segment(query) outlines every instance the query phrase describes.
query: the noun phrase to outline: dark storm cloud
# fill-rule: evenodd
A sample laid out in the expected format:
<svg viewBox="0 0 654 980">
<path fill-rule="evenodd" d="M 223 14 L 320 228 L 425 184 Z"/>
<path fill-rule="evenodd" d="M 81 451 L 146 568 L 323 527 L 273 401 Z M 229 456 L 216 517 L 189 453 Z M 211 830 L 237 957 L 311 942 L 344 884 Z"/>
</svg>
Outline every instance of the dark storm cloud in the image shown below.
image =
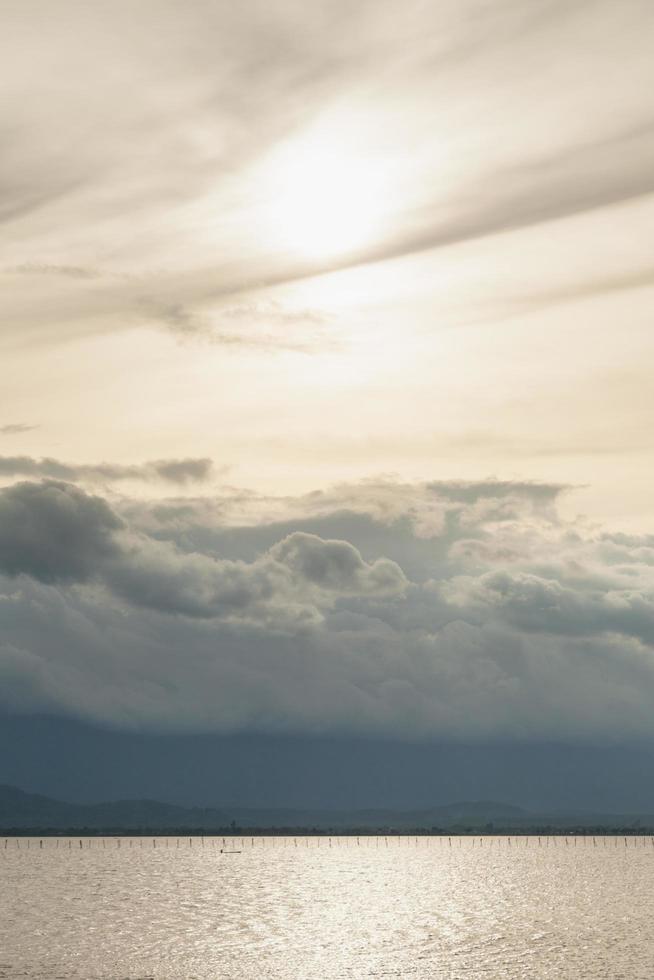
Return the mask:
<svg viewBox="0 0 654 980">
<path fill-rule="evenodd" d="M 638 587 L 615 589 L 610 581 L 590 583 L 584 588 L 573 582 L 564 583 L 555 577 L 546 577 L 529 573 L 498 570 L 471 579 L 459 578 L 449 583 L 444 591 L 452 605 L 463 607 L 471 614 L 477 609 L 483 616 L 507 622 L 519 629 L 533 632 L 591 637 L 595 635 L 614 634 L 636 637 L 649 645 L 654 645 L 654 605 L 651 588 Z"/>
<path fill-rule="evenodd" d="M 278 623 L 321 620 L 320 609 L 342 596 L 390 596 L 402 593 L 408 583 L 397 563 L 382 558 L 367 564 L 353 545 L 343 541 L 325 541 L 314 535 L 293 533 L 252 562 L 218 560 L 202 553 L 181 553 L 170 544 L 154 541 L 141 534 L 131 534 L 102 498 L 91 496 L 69 484 L 49 481 L 41 483 L 20 483 L 0 491 L 0 570 L 10 575 L 26 574 L 41 582 L 68 580 L 81 583 L 92 578 L 134 605 L 165 612 L 203 618 L 241 617 Z"/>
<path fill-rule="evenodd" d="M 603 738 L 652 735 L 654 712 L 654 540 L 651 535 L 616 535 L 561 520 L 555 509 L 556 488 L 522 483 L 402 485 L 379 481 L 340 487 L 299 498 L 259 499 L 258 507 L 278 508 L 277 519 L 233 523 L 255 501 L 247 495 L 154 504 L 149 525 L 146 504 L 113 504 L 62 483 L 23 483 L 1 491 L 0 690 L 3 703 L 16 709 L 87 717 L 120 726 L 163 730 L 341 732 L 416 735 Z"/>
<path fill-rule="evenodd" d="M 141 541 L 135 546 L 129 547 L 119 561 L 111 563 L 102 574 L 110 588 L 133 604 L 164 612 L 208 619 L 235 618 L 255 623 L 264 622 L 277 629 L 322 621 L 321 608 L 331 606 L 335 599 L 350 596 L 390 596 L 402 594 L 408 583 L 397 563 L 383 559 L 367 564 L 353 546 L 344 541 L 328 541 L 296 532 L 250 563 L 217 559 L 197 553 L 181 554 L 164 545 Z"/>
<path fill-rule="evenodd" d="M 117 552 L 112 536 L 122 525 L 103 499 L 89 495 L 69 484 L 49 482 L 45 483 L 20 483 L 0 491 L 0 567 L 6 574 L 15 575 L 26 574 L 41 582 L 82 581 L 94 577 L 101 562 Z"/>
<path fill-rule="evenodd" d="M 208 480 L 212 473 L 213 461 L 207 458 L 170 459 L 156 460 L 137 465 L 124 465 L 108 463 L 101 463 L 93 465 L 67 463 L 51 458 L 35 458 L 27 456 L 0 456 L 0 477 L 33 476 L 73 481 L 106 482 L 128 480 L 139 480 L 150 481 L 158 479 L 180 485 Z"/>
</svg>

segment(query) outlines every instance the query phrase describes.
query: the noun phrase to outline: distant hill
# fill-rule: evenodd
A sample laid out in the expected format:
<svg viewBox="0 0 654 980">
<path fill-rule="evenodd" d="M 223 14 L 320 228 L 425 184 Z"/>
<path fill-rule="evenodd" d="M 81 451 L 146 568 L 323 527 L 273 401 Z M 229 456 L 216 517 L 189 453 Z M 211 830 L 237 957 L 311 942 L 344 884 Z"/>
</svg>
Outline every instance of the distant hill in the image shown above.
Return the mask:
<svg viewBox="0 0 654 980">
<path fill-rule="evenodd" d="M 231 814 L 221 810 L 190 809 L 150 800 L 130 800 L 93 804 L 74 804 L 35 794 L 27 793 L 15 787 L 0 784 L 0 828 L 46 827 L 55 829 L 76 827 L 93 829 L 104 828 L 145 828 L 162 829 L 168 827 L 176 827 L 228 826 L 233 819 Z"/>
<path fill-rule="evenodd" d="M 461 803 L 420 811 L 367 810 L 353 811 L 302 810 L 298 809 L 260 809 L 233 807 L 217 808 L 187 808 L 150 800 L 126 800 L 95 804 L 72 804 L 36 794 L 27 793 L 13 786 L 0 785 L 0 828 L 46 827 L 55 829 L 77 827 L 96 828 L 166 828 L 229 827 L 233 824 L 245 828 L 260 827 L 281 828 L 285 827 L 336 828 L 351 827 L 426 828 L 449 825 L 463 821 L 471 825 L 484 825 L 490 820 L 505 821 L 525 817 L 525 812 L 518 807 L 492 802 Z"/>
<path fill-rule="evenodd" d="M 518 831 L 531 827 L 551 827 L 556 828 L 592 826 L 654 827 L 654 817 L 587 814 L 533 814 L 517 806 L 490 801 L 461 802 L 423 810 L 401 811 L 380 809 L 348 810 L 257 809 L 225 806 L 220 808 L 188 808 L 150 800 L 126 800 L 94 804 L 74 804 L 27 792 L 12 786 L 0 785 L 0 831 L 33 829 L 66 830 L 143 830 L 254 829 L 370 830 L 375 829 L 392 831 L 427 830 L 434 828 L 481 830 L 493 827 Z"/>
</svg>

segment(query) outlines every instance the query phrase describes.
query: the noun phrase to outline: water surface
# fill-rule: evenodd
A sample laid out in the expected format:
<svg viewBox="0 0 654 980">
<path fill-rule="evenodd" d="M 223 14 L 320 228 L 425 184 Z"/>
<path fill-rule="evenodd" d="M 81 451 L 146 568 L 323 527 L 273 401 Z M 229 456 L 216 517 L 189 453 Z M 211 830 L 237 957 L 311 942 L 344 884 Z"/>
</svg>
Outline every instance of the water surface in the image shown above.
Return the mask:
<svg viewBox="0 0 654 980">
<path fill-rule="evenodd" d="M 63 840 L 0 839 L 0 977 L 4 980 L 143 980 L 323 980 L 376 978 L 538 980 L 653 980 L 654 971 L 654 846 L 650 838 L 542 838 L 451 838 L 416 838 L 322 838 L 246 838 L 225 844 L 241 853 L 221 853 L 222 839 L 172 838 Z"/>
</svg>

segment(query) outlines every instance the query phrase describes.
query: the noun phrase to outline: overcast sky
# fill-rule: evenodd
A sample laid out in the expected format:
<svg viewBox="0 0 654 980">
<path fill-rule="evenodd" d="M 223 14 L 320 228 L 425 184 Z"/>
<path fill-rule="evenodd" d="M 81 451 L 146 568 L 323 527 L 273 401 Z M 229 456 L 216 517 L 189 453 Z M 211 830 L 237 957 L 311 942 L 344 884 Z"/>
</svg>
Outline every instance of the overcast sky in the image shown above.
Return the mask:
<svg viewBox="0 0 654 980">
<path fill-rule="evenodd" d="M 618 740 L 654 737 L 654 500 L 652 496 L 654 233 L 654 134 L 651 103 L 654 6 L 646 0 L 378 0 L 294 2 L 1 0 L 0 195 L 0 703 L 6 712 L 60 715 L 131 731 L 363 735 L 369 737 Z"/>
</svg>

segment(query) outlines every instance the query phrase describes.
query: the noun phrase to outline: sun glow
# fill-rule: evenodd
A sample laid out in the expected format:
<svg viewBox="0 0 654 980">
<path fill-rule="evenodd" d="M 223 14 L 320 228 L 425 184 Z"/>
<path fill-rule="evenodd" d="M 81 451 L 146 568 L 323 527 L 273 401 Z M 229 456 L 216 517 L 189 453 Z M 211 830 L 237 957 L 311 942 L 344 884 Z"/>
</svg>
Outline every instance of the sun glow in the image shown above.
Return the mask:
<svg viewBox="0 0 654 980">
<path fill-rule="evenodd" d="M 271 202 L 267 210 L 268 235 L 276 247 L 286 249 L 296 255 L 310 259 L 326 259 L 355 251 L 373 240 L 381 225 L 383 210 L 383 183 L 378 160 L 357 151 L 356 147 L 338 134 L 306 137 L 286 144 L 276 152 L 269 168 Z"/>
</svg>

